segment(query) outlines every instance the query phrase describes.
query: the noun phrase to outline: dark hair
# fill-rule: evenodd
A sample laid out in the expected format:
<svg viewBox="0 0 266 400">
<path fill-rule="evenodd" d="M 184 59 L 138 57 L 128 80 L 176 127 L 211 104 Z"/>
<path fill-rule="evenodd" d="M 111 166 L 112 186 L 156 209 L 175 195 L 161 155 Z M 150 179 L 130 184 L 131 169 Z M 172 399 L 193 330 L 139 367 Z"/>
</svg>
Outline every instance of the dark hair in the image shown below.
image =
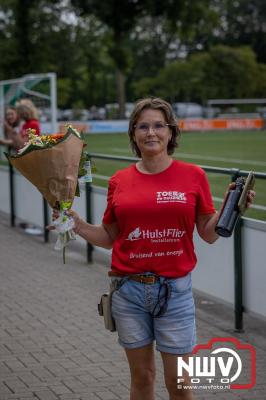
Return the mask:
<svg viewBox="0 0 266 400">
<path fill-rule="evenodd" d="M 149 109 L 158 110 L 162 112 L 165 118 L 167 124 L 169 124 L 172 132 L 172 137 L 168 144 L 167 151 L 168 155 L 173 154 L 178 145 L 179 138 L 181 133 L 180 132 L 177 121 L 172 108 L 169 103 L 159 98 L 147 98 L 139 100 L 136 104 L 133 111 L 131 115 L 129 123 L 128 134 L 130 139 L 130 143 L 133 151 L 138 157 L 142 157 L 140 151 L 134 140 L 135 126 L 141 114 L 145 109 Z"/>
<path fill-rule="evenodd" d="M 6 113 L 9 109 L 10 110 L 17 112 L 16 107 L 12 105 L 8 105 L 5 110 Z"/>
</svg>

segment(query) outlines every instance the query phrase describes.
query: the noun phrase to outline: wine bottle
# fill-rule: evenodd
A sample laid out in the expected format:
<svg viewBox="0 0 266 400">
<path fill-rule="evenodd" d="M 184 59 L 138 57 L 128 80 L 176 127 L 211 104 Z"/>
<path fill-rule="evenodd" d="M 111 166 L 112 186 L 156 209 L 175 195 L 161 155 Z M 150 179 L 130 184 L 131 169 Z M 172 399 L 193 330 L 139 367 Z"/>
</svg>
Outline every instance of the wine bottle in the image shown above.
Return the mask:
<svg viewBox="0 0 266 400">
<path fill-rule="evenodd" d="M 240 210 L 238 204 L 245 185 L 245 180 L 243 177 L 239 177 L 235 182 L 235 187 L 229 190 L 227 197 L 217 224 L 215 228 L 215 232 L 219 235 L 223 237 L 229 237 L 231 236 L 239 216 L 240 216 Z"/>
</svg>

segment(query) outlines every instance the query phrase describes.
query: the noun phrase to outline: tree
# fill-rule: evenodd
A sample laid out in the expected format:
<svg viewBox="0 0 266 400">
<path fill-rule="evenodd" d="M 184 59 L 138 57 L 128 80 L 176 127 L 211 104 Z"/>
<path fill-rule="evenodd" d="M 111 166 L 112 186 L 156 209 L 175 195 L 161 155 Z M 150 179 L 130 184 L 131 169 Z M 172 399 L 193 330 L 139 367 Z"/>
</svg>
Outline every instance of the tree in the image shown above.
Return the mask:
<svg viewBox="0 0 266 400">
<path fill-rule="evenodd" d="M 25 0 L 23 1 L 15 0 L 1 2 L 0 12 L 2 12 L 4 24 L 2 32 L 1 49 L 3 55 L 0 66 L 2 75 L 7 79 L 11 78 L 15 78 L 24 74 L 49 71 L 60 59 L 58 56 L 61 52 L 64 56 L 65 41 L 68 40 L 67 34 L 71 29 L 60 17 L 63 10 L 61 2 L 49 1 Z M 65 61 L 68 66 L 68 60 L 65 56 Z M 68 51 L 72 49 L 68 47 Z"/>
<path fill-rule="evenodd" d="M 14 5 L 14 0 L 10 1 L 6 0 L 2 1 L 0 9 L 0 51 L 1 55 L 0 60 L 0 79 L 7 79 L 8 77 L 6 74 L 8 70 L 12 75 L 12 66 L 14 65 L 15 55 L 16 57 L 15 50 L 16 42 L 15 38 L 13 34 L 13 27 L 11 22 L 13 18 L 12 8 Z"/>
<path fill-rule="evenodd" d="M 156 47 L 156 39 L 152 41 L 152 46 L 147 45 L 154 53 L 153 61 L 157 56 L 157 62 L 147 62 L 152 58 L 150 53 L 147 51 L 142 52 L 143 57 L 141 61 L 141 66 L 155 70 L 163 66 L 165 59 L 165 55 L 168 49 L 165 45 L 170 43 L 169 34 L 172 36 L 188 36 L 192 39 L 195 28 L 201 20 L 210 16 L 208 6 L 212 0 L 199 0 L 193 3 L 185 0 L 166 0 L 162 2 L 156 2 L 152 0 L 114 0 L 106 2 L 101 2 L 97 0 L 72 0 L 71 3 L 81 16 L 89 14 L 94 15 L 108 26 L 110 30 L 111 38 L 108 48 L 111 57 L 116 67 L 117 73 L 117 86 L 118 100 L 120 108 L 120 117 L 124 117 L 125 89 L 125 78 L 132 70 L 131 66 L 134 62 L 134 67 L 136 67 L 136 55 L 138 51 L 134 45 L 135 38 L 141 35 L 136 35 L 136 27 L 139 34 L 143 34 L 146 30 L 147 22 L 161 19 L 160 24 L 164 29 L 161 33 L 161 38 L 157 35 L 159 45 Z M 131 81 L 137 78 L 133 71 Z M 141 56 L 141 52 L 139 52 L 139 60 Z M 168 36 L 166 40 L 164 36 Z M 164 42 L 163 46 L 160 45 Z M 159 52 L 163 49 L 162 53 Z"/>
<path fill-rule="evenodd" d="M 125 75 L 129 69 L 130 65 L 130 59 L 126 44 L 127 42 L 129 33 L 134 26 L 137 18 L 142 13 L 142 3 L 146 3 L 144 2 L 120 0 L 106 2 L 102 2 L 97 0 L 72 0 L 72 4 L 81 15 L 86 15 L 91 14 L 95 16 L 109 27 L 111 39 L 108 47 L 109 53 L 116 67 L 117 81 L 117 91 L 120 113 L 120 117 L 124 117 L 125 111 Z"/>
<path fill-rule="evenodd" d="M 219 45 L 211 48 L 209 52 L 201 52 L 193 54 L 186 60 L 176 61 L 169 64 L 159 72 L 155 78 L 146 78 L 137 82 L 135 86 L 135 91 L 138 96 L 158 94 L 172 102 L 177 101 L 195 101 L 203 103 L 207 100 L 213 98 L 246 98 L 261 95 L 263 95 L 263 91 L 258 88 L 262 87 L 265 88 L 266 82 L 265 65 L 257 63 L 255 54 L 249 47 L 232 48 L 225 46 Z"/>
<path fill-rule="evenodd" d="M 210 98 L 246 98 L 254 96 L 256 88 L 256 78 L 258 70 L 258 65 L 255 53 L 248 47 L 231 48 L 231 47 L 219 45 L 211 48 L 209 54 L 210 58 L 210 62 L 206 71 L 206 83 L 209 88 L 208 93 Z"/>
<path fill-rule="evenodd" d="M 266 4 L 265 0 L 212 0 L 213 6 L 217 9 L 217 13 L 219 17 L 219 23 L 214 31 L 210 31 L 208 43 L 206 43 L 205 49 L 215 44 L 222 44 L 233 47 L 242 46 L 250 46 L 255 53 L 259 62 L 266 63 L 266 32 L 265 28 L 266 12 Z"/>
<path fill-rule="evenodd" d="M 27 73 L 44 73 L 50 71 L 56 72 L 58 79 L 58 102 L 61 107 L 86 107 L 111 103 L 118 99 L 120 104 L 120 116 L 123 116 L 125 98 L 130 101 L 134 101 L 136 97 L 152 94 L 167 98 L 171 101 L 184 100 L 204 101 L 210 97 L 245 96 L 253 92 L 255 96 L 262 96 L 265 89 L 265 65 L 255 63 L 266 61 L 266 43 L 264 22 L 266 13 L 266 2 L 262 0 L 200 0 L 193 2 L 186 0 L 166 0 L 162 2 L 151 0 L 111 0 L 107 2 L 92 0 L 24 0 L 0 0 L 0 79 L 12 79 Z M 257 60 L 254 54 L 246 47 L 251 47 L 256 54 Z"/>
</svg>

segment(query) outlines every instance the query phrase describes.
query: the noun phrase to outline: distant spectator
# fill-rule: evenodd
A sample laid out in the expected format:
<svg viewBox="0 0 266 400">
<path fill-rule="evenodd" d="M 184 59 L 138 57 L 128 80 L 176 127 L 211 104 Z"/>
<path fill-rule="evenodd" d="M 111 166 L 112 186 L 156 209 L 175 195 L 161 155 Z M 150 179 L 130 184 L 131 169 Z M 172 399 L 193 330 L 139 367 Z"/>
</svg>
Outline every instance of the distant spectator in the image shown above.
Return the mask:
<svg viewBox="0 0 266 400">
<path fill-rule="evenodd" d="M 16 102 L 16 107 L 18 107 L 20 105 L 25 105 L 29 107 L 31 109 L 33 118 L 37 120 L 39 120 L 39 112 L 31 99 L 27 98 L 21 98 L 20 100 Z"/>
<path fill-rule="evenodd" d="M 13 131 L 15 129 L 18 133 L 19 131 L 20 120 L 15 106 L 9 106 L 6 108 L 4 125 L 5 131 L 5 135 L 7 136 L 9 131 Z"/>
<path fill-rule="evenodd" d="M 15 147 L 15 137 L 19 134 L 21 122 L 19 117 L 17 113 L 16 107 L 12 106 L 8 106 L 6 109 L 5 114 L 5 118 L 3 124 L 5 137 L 0 139 L 0 144 L 9 146 L 11 149 Z"/>
<path fill-rule="evenodd" d="M 21 148 L 28 139 L 28 129 L 34 129 L 36 134 L 36 135 L 40 135 L 40 125 L 38 119 L 38 114 L 37 110 L 34 105 L 30 106 L 29 104 L 25 104 L 24 102 L 20 102 L 17 106 L 17 111 L 19 118 L 23 120 L 24 122 L 20 130 L 20 133 L 17 138 L 17 147 Z"/>
<path fill-rule="evenodd" d="M 28 129 L 34 129 L 36 134 L 40 136 L 40 126 L 38 118 L 38 112 L 32 101 L 29 99 L 22 99 L 16 103 L 16 107 L 8 107 L 4 124 L 5 134 L 5 139 L 0 139 L 0 144 L 9 146 L 17 151 L 19 149 L 27 142 L 28 138 Z"/>
</svg>

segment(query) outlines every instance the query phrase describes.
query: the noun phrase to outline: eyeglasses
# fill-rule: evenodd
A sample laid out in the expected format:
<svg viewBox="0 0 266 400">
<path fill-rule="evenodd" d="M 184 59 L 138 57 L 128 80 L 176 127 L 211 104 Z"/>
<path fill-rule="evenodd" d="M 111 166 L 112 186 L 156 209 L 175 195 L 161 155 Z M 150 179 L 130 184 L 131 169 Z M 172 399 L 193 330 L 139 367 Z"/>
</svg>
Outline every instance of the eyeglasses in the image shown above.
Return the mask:
<svg viewBox="0 0 266 400">
<path fill-rule="evenodd" d="M 135 125 L 134 126 L 135 129 L 140 132 L 143 133 L 147 134 L 150 130 L 151 129 L 156 133 L 160 133 L 164 131 L 165 130 L 167 126 L 171 126 L 170 124 L 159 122 L 155 122 L 155 123 L 151 125 L 147 123 L 139 123 Z"/>
</svg>

